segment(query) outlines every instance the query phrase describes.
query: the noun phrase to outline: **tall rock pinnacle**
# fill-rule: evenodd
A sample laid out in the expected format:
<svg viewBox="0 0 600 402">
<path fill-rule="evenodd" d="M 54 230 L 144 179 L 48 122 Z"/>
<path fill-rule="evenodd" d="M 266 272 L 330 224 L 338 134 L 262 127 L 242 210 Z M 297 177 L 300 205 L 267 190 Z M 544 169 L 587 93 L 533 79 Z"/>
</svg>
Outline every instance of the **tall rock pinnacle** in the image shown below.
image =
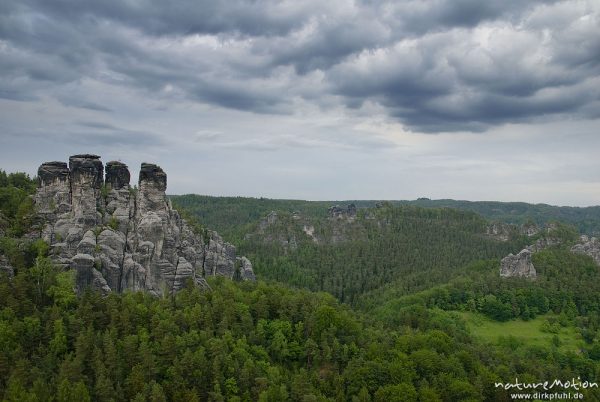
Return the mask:
<svg viewBox="0 0 600 402">
<path fill-rule="evenodd" d="M 105 293 L 111 291 L 144 290 L 156 295 L 178 291 L 188 279 L 200 286 L 206 286 L 205 275 L 223 275 L 231 278 L 254 279 L 251 262 L 244 257 L 237 257 L 234 246 L 225 242 L 214 232 L 209 232 L 206 239 L 194 232 L 172 207 L 166 195 L 167 175 L 159 166 L 147 163 L 141 165 L 137 192 L 130 188 L 130 174 L 126 164 L 113 161 L 106 163 L 106 181 L 102 162 L 97 155 L 83 154 L 69 157 L 69 168 L 65 162 L 46 162 L 38 169 L 39 187 L 35 197 L 36 208 L 40 217 L 45 223 L 41 236 L 51 244 L 53 257 L 57 263 L 74 268 L 77 273 L 77 287 L 80 291 L 89 286 Z"/>
<path fill-rule="evenodd" d="M 106 185 L 115 190 L 119 190 L 126 187 L 129 187 L 130 181 L 130 173 L 126 164 L 116 161 L 111 161 L 106 164 Z"/>
</svg>

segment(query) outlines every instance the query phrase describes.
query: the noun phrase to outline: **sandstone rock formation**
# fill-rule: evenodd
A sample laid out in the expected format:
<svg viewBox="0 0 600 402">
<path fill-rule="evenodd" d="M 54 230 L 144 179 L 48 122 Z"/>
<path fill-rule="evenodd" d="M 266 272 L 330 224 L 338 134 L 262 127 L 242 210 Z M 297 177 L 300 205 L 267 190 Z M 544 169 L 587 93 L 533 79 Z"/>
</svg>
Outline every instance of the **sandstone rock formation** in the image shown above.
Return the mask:
<svg viewBox="0 0 600 402">
<path fill-rule="evenodd" d="M 530 245 L 526 248 L 532 252 L 538 252 L 550 247 L 561 245 L 563 241 L 559 238 L 550 236 L 548 237 L 543 237 L 536 240 L 536 242 Z"/>
<path fill-rule="evenodd" d="M 538 252 L 550 247 L 560 246 L 564 241 L 554 233 L 559 227 L 551 222 L 543 228 L 539 228 L 534 224 L 529 223 L 523 225 L 518 228 L 519 233 L 523 234 L 529 237 L 534 236 L 544 231 L 543 236 L 539 238 L 532 244 L 527 246 L 517 255 L 510 254 L 501 261 L 500 275 L 504 277 L 520 276 L 532 278 L 536 277 L 537 273 L 531 261 L 531 254 Z M 510 236 L 505 239 L 498 239 L 504 241 L 508 240 Z M 488 227 L 488 234 L 490 234 L 490 227 Z"/>
<path fill-rule="evenodd" d="M 104 292 L 134 290 L 144 290 L 156 295 L 179 290 L 189 278 L 199 286 L 206 286 L 205 275 L 218 275 L 248 280 L 254 279 L 251 262 L 244 257 L 236 257 L 235 247 L 223 241 L 216 232 L 207 231 L 204 236 L 195 234 L 172 206 L 166 195 L 167 175 L 158 165 L 142 163 L 137 190 L 130 186 L 130 174 L 126 165 L 115 161 L 106 163 L 106 176 L 99 156 L 84 154 L 70 157 L 68 166 L 63 162 L 48 162 L 41 165 L 38 171 L 39 187 L 35 197 L 37 212 L 43 223 L 42 237 L 51 245 L 54 261 L 77 270 L 77 286 L 80 291 L 89 286 Z"/>
<path fill-rule="evenodd" d="M 2 255 L 0 255 L 0 275 L 5 275 L 11 278 L 14 276 L 14 269 L 11 265 L 6 256 Z"/>
<path fill-rule="evenodd" d="M 537 235 L 541 230 L 536 224 L 531 222 L 520 225 L 511 224 L 502 222 L 493 222 L 486 227 L 486 235 L 503 242 L 509 241 L 513 237 L 519 234 L 529 237 Z M 548 226 L 547 232 L 550 233 L 553 228 Z"/>
<path fill-rule="evenodd" d="M 500 276 L 505 277 L 516 277 L 536 278 L 536 271 L 531 260 L 531 251 L 524 249 L 516 255 L 510 254 L 501 260 Z"/>
<path fill-rule="evenodd" d="M 516 226 L 500 222 L 495 222 L 488 225 L 486 229 L 486 235 L 496 239 L 500 241 L 508 241 L 515 232 L 515 227 Z"/>
<path fill-rule="evenodd" d="M 587 255 L 592 257 L 599 266 L 600 264 L 600 241 L 595 237 L 590 237 L 583 235 L 580 239 L 580 243 L 576 244 L 571 248 L 571 252 L 581 254 Z"/>
<path fill-rule="evenodd" d="M 343 208 L 338 205 L 332 206 L 328 209 L 328 216 L 331 218 L 355 218 L 357 213 L 357 209 L 354 203 L 348 205 L 346 209 Z"/>
</svg>

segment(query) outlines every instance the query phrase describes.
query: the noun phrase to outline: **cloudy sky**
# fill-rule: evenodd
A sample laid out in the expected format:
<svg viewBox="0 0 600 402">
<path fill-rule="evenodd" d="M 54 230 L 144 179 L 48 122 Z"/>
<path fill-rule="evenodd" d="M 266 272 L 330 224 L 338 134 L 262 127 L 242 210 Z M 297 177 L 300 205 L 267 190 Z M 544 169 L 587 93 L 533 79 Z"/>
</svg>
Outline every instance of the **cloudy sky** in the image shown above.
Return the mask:
<svg viewBox="0 0 600 402">
<path fill-rule="evenodd" d="M 0 2 L 0 167 L 9 171 L 21 170 L 34 174 L 42 161 L 65 160 L 74 153 L 98 153 L 105 161 L 120 160 L 130 165 L 134 178 L 142 161 L 159 163 L 169 176 L 168 192 L 312 199 L 413 199 L 418 197 L 540 202 L 580 206 L 600 204 L 600 1 L 546 1 L 414 0 L 408 1 L 290 0 L 179 0 L 174 2 L 138 0 L 4 0 Z"/>
</svg>

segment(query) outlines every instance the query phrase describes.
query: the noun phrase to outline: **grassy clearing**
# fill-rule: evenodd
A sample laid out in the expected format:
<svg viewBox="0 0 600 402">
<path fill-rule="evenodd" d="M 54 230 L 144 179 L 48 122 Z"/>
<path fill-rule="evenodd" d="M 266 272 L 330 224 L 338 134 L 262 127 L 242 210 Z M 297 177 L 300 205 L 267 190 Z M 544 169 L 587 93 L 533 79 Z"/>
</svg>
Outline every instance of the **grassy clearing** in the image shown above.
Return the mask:
<svg viewBox="0 0 600 402">
<path fill-rule="evenodd" d="M 457 312 L 458 315 L 465 320 L 469 329 L 474 336 L 485 342 L 496 343 L 503 338 L 513 337 L 527 345 L 549 347 L 553 346 L 553 338 L 555 334 L 541 331 L 542 325 L 548 318 L 554 316 L 550 314 L 539 316 L 530 321 L 514 320 L 503 322 L 494 321 L 481 314 L 470 312 Z M 561 327 L 557 335 L 559 341 L 558 346 L 561 351 L 567 351 L 578 352 L 583 341 L 574 326 Z"/>
</svg>

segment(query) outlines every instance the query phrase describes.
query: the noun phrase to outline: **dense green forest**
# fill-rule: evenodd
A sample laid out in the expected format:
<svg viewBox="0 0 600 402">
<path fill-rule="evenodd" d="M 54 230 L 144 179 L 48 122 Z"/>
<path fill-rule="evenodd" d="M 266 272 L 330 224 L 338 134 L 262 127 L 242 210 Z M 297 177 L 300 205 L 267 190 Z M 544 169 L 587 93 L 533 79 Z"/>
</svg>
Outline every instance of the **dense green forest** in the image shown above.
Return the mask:
<svg viewBox="0 0 600 402">
<path fill-rule="evenodd" d="M 580 377 L 583 382 L 597 379 L 599 355 L 595 344 L 583 353 L 561 350 L 558 344 L 532 347 L 508 338 L 494 346 L 482 344 L 470 335 L 463 322 L 456 314 L 415 302 L 407 303 L 393 313 L 393 320 L 379 321 L 348 309 L 328 295 L 263 283 L 237 283 L 221 278 L 210 279 L 211 292 L 202 291 L 190 285 L 172 297 L 155 298 L 143 293 L 112 294 L 106 298 L 90 291 L 77 299 L 72 289 L 72 276 L 67 272 L 57 272 L 40 253 L 31 269 L 19 270 L 13 280 L 0 278 L 0 392 L 6 401 L 165 400 L 187 401 L 200 400 L 223 401 L 453 401 L 510 400 L 510 392 L 496 387 L 495 382 L 511 382 L 517 377 L 525 381 Z M 566 320 L 581 321 L 576 312 L 568 310 Z M 597 396 L 596 389 L 582 393 Z"/>
<path fill-rule="evenodd" d="M 474 260 L 494 258 L 498 259 L 512 252 L 520 251 L 530 239 L 519 235 L 506 243 L 484 235 L 487 222 L 477 214 L 451 209 L 428 209 L 410 206 L 388 207 L 360 210 L 355 220 L 321 218 L 308 221 L 294 219 L 290 214 L 279 213 L 276 221 L 260 231 L 261 224 L 257 224 L 246 238 L 239 242 L 240 252 L 252 259 L 257 274 L 264 278 L 287 283 L 294 286 L 329 292 L 345 303 L 355 304 L 363 294 L 393 282 L 395 289 L 400 287 L 407 292 L 423 289 L 447 281 L 452 272 Z M 311 238 L 303 231 L 309 223 L 314 230 Z"/>
<path fill-rule="evenodd" d="M 541 226 L 549 222 L 558 221 L 573 225 L 582 233 L 592 235 L 600 234 L 600 206 L 584 207 L 562 207 L 543 204 L 531 204 L 520 202 L 475 201 L 441 200 L 432 200 L 425 198 L 409 201 L 346 200 L 342 201 L 311 201 L 240 197 L 218 197 L 188 194 L 188 195 L 170 196 L 175 205 L 185 209 L 198 217 L 200 221 L 229 238 L 239 235 L 240 229 L 249 224 L 254 223 L 272 211 L 279 211 L 291 213 L 298 212 L 302 215 L 311 218 L 322 218 L 327 216 L 327 208 L 335 204 L 344 205 L 353 203 L 359 208 L 373 208 L 379 203 L 385 202 L 395 206 L 402 205 L 410 205 L 431 208 L 450 208 L 476 212 L 488 220 L 519 224 L 531 221 Z"/>
<path fill-rule="evenodd" d="M 279 209 L 277 200 L 254 200 L 255 208 L 231 198 L 224 211 L 199 214 L 203 207 L 192 202 L 182 213 L 198 228 L 228 228 L 232 240 L 252 259 L 258 282 L 237 282 L 222 278 L 209 278 L 210 291 L 199 290 L 190 283 L 180 292 L 158 298 L 142 293 L 112 294 L 106 297 L 91 291 L 75 296 L 73 271 L 63 271 L 52 264 L 46 243 L 21 236 L 36 229 L 31 198 L 36 182 L 23 174 L 0 173 L 0 253 L 15 268 L 12 276 L 0 270 L 0 398 L 5 401 L 287 401 L 511 401 L 514 391 L 496 387 L 496 383 L 563 381 L 597 382 L 600 377 L 600 269 L 592 258 L 568 251 L 577 236 L 575 228 L 559 224 L 553 231 L 527 237 L 514 232 L 506 242 L 485 234 L 488 223 L 480 214 L 456 209 L 387 204 L 373 209 L 361 204 L 357 216 L 327 219 L 327 204 L 285 200 L 287 207 Z M 562 242 L 532 255 L 538 279 L 499 278 L 499 258 L 545 236 L 557 236 Z M 578 390 L 588 400 L 600 400 L 598 388 Z M 264 219 L 271 210 L 280 210 L 275 217 Z M 518 333 L 523 323 L 529 333 Z M 237 211 L 227 216 L 227 207 Z"/>
</svg>

